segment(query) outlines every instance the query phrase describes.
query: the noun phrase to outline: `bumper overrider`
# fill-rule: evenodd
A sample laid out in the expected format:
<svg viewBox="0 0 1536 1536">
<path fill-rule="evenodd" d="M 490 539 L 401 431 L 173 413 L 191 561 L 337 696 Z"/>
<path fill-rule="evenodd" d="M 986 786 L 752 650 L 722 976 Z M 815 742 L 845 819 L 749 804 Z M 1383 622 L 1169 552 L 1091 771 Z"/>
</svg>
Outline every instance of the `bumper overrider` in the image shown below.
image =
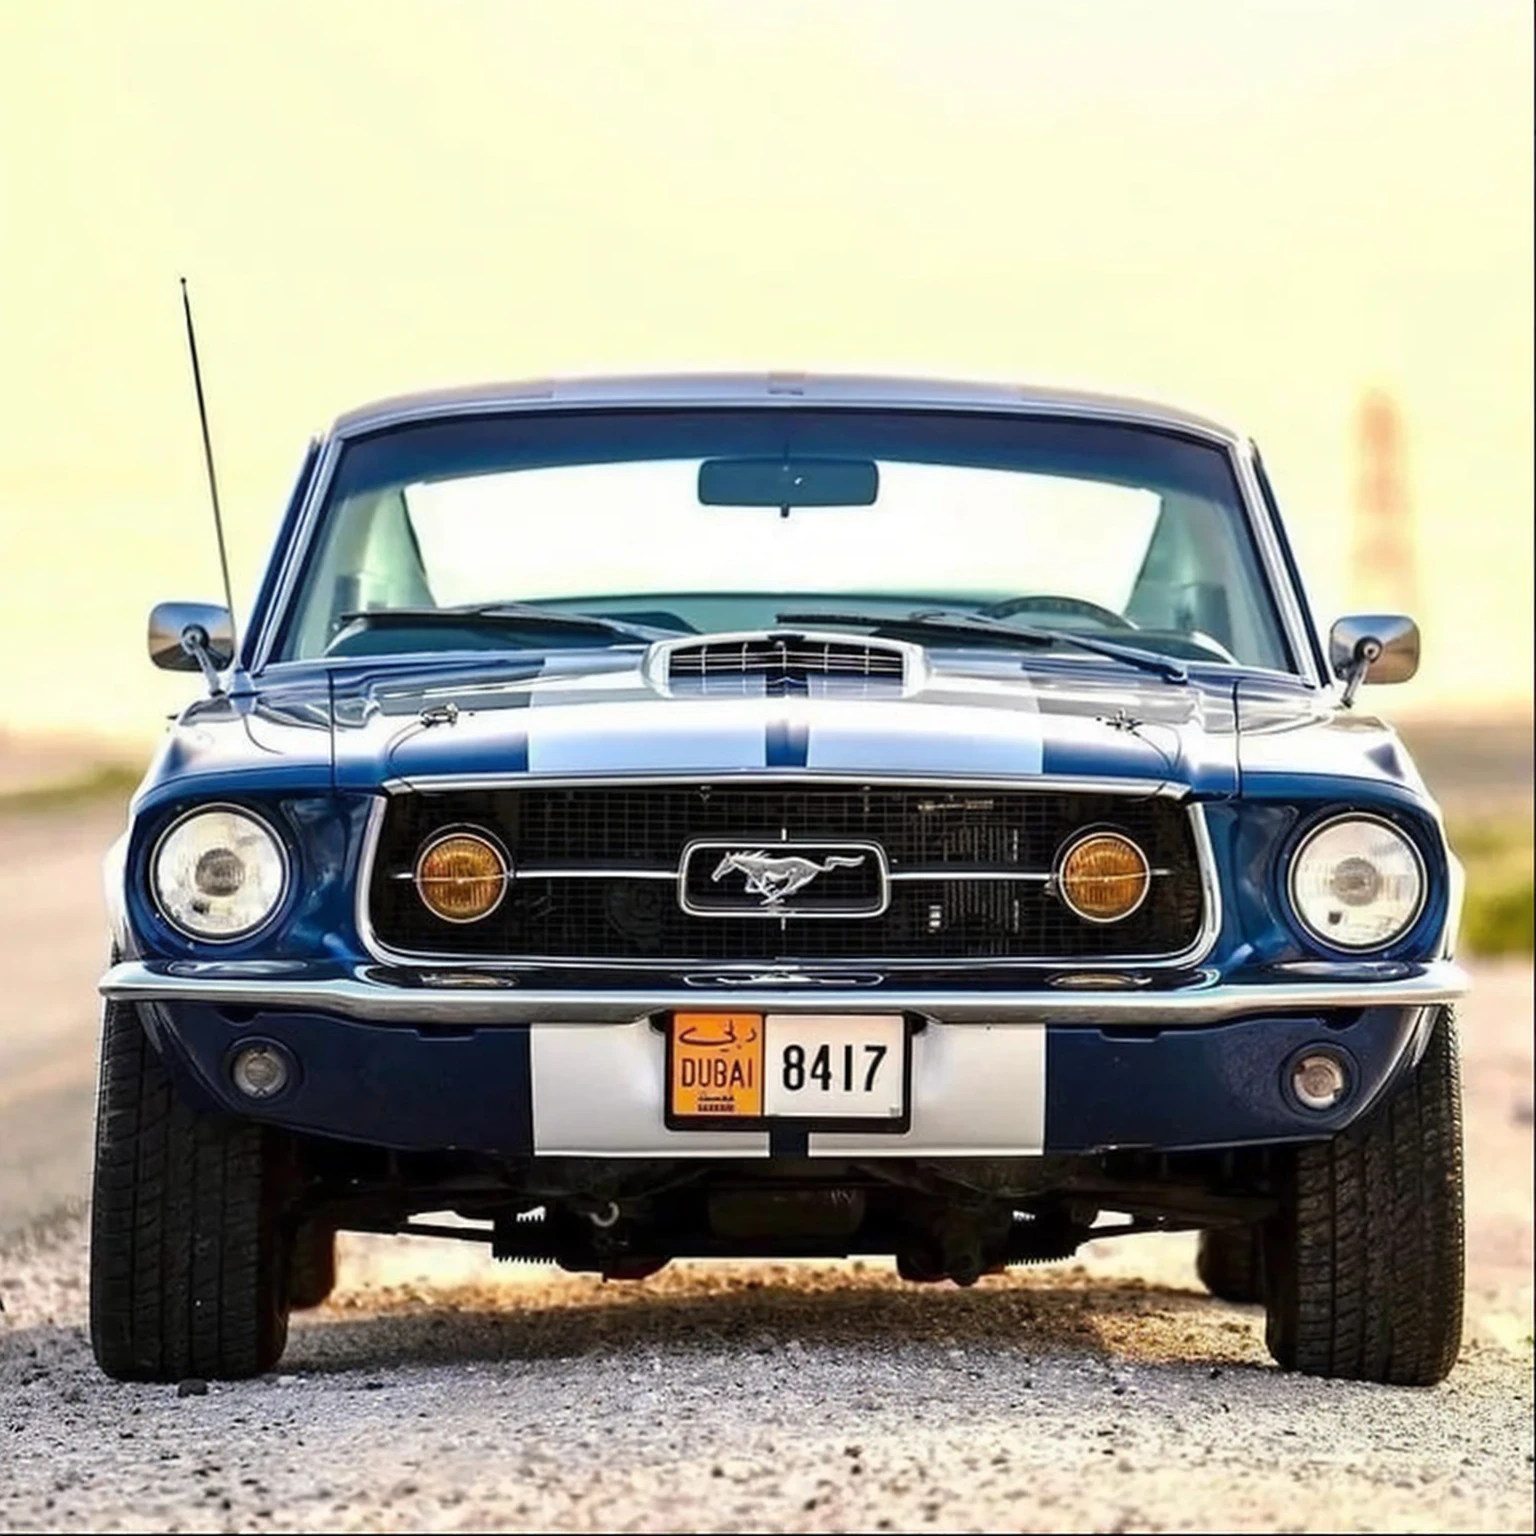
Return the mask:
<svg viewBox="0 0 1536 1536">
<path fill-rule="evenodd" d="M 1045 983 L 1027 988 L 904 987 L 882 979 L 800 975 L 688 978 L 690 984 L 550 987 L 518 973 L 460 973 L 338 963 L 122 961 L 99 984 L 105 998 L 134 1005 L 184 1088 L 205 1107 L 327 1136 L 404 1150 L 463 1149 L 513 1157 L 1005 1157 L 1129 1148 L 1188 1149 L 1299 1140 L 1331 1135 L 1365 1112 L 1418 1059 L 1437 1009 L 1465 994 L 1468 978 L 1454 961 L 1280 967 L 1243 981 L 1201 970 L 1104 991 Z M 665 1116 L 666 1020 L 672 1011 L 747 1010 L 768 1014 L 903 1013 L 910 1027 L 910 1122 L 904 1129 L 820 1130 L 793 1123 L 756 1129 L 668 1129 Z M 257 1099 L 236 1087 L 235 1059 L 254 1045 L 273 1048 L 288 1069 L 282 1091 Z M 1339 1064 L 1347 1089 L 1329 1108 L 1310 1107 L 1295 1089 L 1297 1064 L 1320 1053 Z"/>
</svg>

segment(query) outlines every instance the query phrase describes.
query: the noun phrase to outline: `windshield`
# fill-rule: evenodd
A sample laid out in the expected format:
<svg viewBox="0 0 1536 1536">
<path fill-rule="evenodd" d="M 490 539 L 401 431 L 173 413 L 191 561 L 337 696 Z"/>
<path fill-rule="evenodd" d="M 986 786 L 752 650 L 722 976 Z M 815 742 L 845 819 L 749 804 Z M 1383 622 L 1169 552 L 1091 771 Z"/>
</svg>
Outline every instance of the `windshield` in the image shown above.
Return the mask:
<svg viewBox="0 0 1536 1536">
<path fill-rule="evenodd" d="M 410 650 L 638 643 L 634 638 L 572 625 L 540 631 L 527 613 L 422 622 L 368 622 L 369 613 L 521 604 L 602 616 L 677 634 L 774 628 L 780 612 L 818 610 L 882 618 L 930 606 L 1095 634 L 1184 658 L 1281 670 L 1291 666 L 1226 454 L 1218 448 L 1147 428 L 1087 421 L 890 410 L 795 409 L 631 410 L 452 418 L 389 430 L 351 442 L 341 456 L 277 652 L 283 659 Z"/>
</svg>

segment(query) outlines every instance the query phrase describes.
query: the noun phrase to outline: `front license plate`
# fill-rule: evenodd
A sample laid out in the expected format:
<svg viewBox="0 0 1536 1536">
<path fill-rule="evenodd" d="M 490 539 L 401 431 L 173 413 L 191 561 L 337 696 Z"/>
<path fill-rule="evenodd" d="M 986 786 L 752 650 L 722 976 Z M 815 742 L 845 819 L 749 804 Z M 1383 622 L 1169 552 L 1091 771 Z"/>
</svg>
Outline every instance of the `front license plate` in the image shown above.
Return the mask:
<svg viewBox="0 0 1536 1536">
<path fill-rule="evenodd" d="M 746 1128 L 772 1121 L 886 1123 L 894 1128 L 906 1121 L 908 1106 L 908 1030 L 903 1015 L 678 1013 L 669 1020 L 667 1120 L 687 1128 L 708 1124 Z"/>
</svg>

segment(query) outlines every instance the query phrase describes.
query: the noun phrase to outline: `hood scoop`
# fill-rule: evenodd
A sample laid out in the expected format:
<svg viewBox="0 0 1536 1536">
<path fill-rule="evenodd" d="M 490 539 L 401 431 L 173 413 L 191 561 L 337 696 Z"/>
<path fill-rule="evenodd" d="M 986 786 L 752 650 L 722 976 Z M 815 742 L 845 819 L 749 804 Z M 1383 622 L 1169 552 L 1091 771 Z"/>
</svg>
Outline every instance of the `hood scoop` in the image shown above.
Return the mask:
<svg viewBox="0 0 1536 1536">
<path fill-rule="evenodd" d="M 710 636 L 663 642 L 654 648 L 647 667 L 655 681 L 667 692 L 748 695 L 777 692 L 858 692 L 904 693 L 913 688 L 922 659 L 919 648 L 907 644 L 840 634 L 822 634 L 798 631 L 775 631 Z"/>
</svg>

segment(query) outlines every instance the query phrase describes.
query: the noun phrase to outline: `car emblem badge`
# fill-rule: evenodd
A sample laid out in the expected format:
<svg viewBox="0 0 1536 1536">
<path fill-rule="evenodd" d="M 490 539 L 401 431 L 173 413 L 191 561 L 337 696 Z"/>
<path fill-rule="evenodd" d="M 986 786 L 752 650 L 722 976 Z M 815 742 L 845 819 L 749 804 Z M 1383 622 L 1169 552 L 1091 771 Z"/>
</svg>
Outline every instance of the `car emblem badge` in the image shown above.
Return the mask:
<svg viewBox="0 0 1536 1536">
<path fill-rule="evenodd" d="M 828 917 L 878 916 L 888 904 L 888 870 L 882 848 L 871 842 L 754 844 L 696 841 L 684 850 L 678 895 L 683 910 L 695 916 Z"/>
<path fill-rule="evenodd" d="M 746 891 L 760 897 L 763 905 L 777 904 L 807 886 L 821 874 L 837 868 L 855 868 L 863 864 L 866 856 L 830 854 L 822 863 L 799 855 L 775 857 L 760 850 L 726 852 L 710 877 L 716 884 L 733 871 L 744 875 Z"/>
</svg>

